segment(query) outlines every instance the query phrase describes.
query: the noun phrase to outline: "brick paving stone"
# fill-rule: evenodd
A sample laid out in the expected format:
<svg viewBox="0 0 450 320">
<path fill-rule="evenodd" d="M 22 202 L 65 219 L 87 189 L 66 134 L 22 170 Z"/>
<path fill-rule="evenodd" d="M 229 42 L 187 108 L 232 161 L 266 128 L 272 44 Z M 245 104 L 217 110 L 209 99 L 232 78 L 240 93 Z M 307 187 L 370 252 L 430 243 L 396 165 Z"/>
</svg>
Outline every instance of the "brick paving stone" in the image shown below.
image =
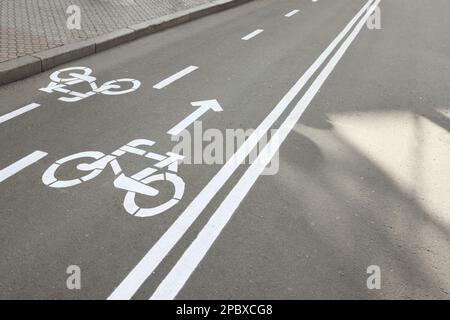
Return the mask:
<svg viewBox="0 0 450 320">
<path fill-rule="evenodd" d="M 66 44 L 84 40 L 158 17 L 184 10 L 210 2 L 209 0 L 0 0 L 0 63 L 23 55 L 35 53 Z M 81 30 L 69 30 L 66 25 L 69 15 L 65 12 L 70 5 L 78 5 L 81 10 Z"/>
</svg>

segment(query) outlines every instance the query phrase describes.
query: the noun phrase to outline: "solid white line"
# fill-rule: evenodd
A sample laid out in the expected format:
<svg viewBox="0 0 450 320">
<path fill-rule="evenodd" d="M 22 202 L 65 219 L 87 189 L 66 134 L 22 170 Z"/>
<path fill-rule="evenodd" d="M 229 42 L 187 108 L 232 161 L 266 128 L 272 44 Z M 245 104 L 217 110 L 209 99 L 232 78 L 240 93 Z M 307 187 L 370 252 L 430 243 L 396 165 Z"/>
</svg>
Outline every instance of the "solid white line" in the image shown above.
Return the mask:
<svg viewBox="0 0 450 320">
<path fill-rule="evenodd" d="M 196 66 L 190 66 L 186 68 L 167 78 L 163 80 L 157 84 L 152 87 L 156 89 L 161 89 L 167 86 L 177 80 L 194 71 L 198 69 L 198 67 Z"/>
<path fill-rule="evenodd" d="M 258 29 L 245 36 L 240 39 L 244 40 L 248 40 L 263 32 L 265 30 L 261 29 Z"/>
<path fill-rule="evenodd" d="M 290 12 L 286 14 L 285 13 L 285 17 L 291 17 L 297 13 L 301 11 L 299 10 L 294 10 Z"/>
<path fill-rule="evenodd" d="M 0 124 L 9 120 L 20 115 L 36 108 L 40 106 L 41 105 L 36 103 L 32 103 L 28 105 L 27 105 L 16 110 L 1 116 L 0 117 Z"/>
<path fill-rule="evenodd" d="M 158 287 L 150 299 L 174 299 L 208 251 L 232 216 L 237 208 L 265 168 L 279 149 L 281 145 L 300 118 L 323 84 L 334 69 L 362 28 L 370 16 L 375 10 L 381 0 L 377 0 L 373 5 L 333 56 L 306 92 L 257 158 L 251 165 L 212 216 L 208 222 L 165 278 Z"/>
<path fill-rule="evenodd" d="M 5 168 L 1 170 L 0 171 L 0 183 L 7 179 L 8 178 L 14 175 L 25 168 L 38 161 L 49 154 L 45 153 L 47 152 L 38 151 L 34 151 L 34 152 L 19 160 Z"/>
<path fill-rule="evenodd" d="M 211 200 L 222 187 L 257 144 L 260 139 L 265 136 L 270 129 L 312 76 L 333 51 L 369 6 L 373 0 L 369 0 L 366 4 L 314 62 L 302 76 L 280 101 L 277 105 L 248 138 L 239 148 L 233 156 L 224 164 L 218 172 L 193 200 L 176 220 L 163 235 L 153 246 L 113 292 L 108 299 L 130 299 L 156 268 L 194 222 Z"/>
</svg>

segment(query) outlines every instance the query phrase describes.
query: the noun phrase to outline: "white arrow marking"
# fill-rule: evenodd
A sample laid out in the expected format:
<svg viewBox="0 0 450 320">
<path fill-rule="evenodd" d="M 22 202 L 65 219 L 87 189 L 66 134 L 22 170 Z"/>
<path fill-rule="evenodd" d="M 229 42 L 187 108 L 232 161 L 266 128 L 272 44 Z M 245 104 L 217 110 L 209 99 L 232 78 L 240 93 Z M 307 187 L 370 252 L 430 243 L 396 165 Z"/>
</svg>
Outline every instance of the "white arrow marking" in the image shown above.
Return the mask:
<svg viewBox="0 0 450 320">
<path fill-rule="evenodd" d="M 167 132 L 168 134 L 173 135 L 177 135 L 185 129 L 192 123 L 202 116 L 206 112 L 210 109 L 216 112 L 220 112 L 224 110 L 216 100 L 206 100 L 204 101 L 191 102 L 191 105 L 200 107 Z"/>
</svg>

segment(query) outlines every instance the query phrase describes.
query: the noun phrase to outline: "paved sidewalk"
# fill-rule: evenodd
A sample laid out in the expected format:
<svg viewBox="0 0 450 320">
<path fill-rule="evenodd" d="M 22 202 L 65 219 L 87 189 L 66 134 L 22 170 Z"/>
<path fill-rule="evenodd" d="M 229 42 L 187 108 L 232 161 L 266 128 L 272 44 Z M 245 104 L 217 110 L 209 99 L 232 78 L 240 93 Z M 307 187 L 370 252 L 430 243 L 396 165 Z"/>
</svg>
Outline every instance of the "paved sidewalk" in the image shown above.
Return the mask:
<svg viewBox="0 0 450 320">
<path fill-rule="evenodd" d="M 120 29 L 130 25 L 142 22 L 211 2 L 207 0 L 0 0 L 0 62 L 11 60 L 23 56 L 28 55 L 75 42 L 88 39 Z M 81 30 L 69 30 L 66 25 L 69 15 L 65 12 L 70 5 L 78 5 L 81 9 Z"/>
</svg>

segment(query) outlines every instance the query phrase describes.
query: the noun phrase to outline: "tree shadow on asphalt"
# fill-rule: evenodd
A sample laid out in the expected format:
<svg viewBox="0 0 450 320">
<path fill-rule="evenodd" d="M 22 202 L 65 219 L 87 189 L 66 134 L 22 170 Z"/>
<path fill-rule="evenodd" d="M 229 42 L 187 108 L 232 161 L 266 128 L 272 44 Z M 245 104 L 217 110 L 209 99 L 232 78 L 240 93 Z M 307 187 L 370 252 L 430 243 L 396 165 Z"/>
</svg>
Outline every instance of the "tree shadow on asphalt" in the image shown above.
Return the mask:
<svg viewBox="0 0 450 320">
<path fill-rule="evenodd" d="M 309 131 L 297 126 L 296 130 L 297 134 L 289 136 L 289 151 L 284 150 L 285 156 L 281 158 L 280 173 L 274 177 L 281 190 L 293 192 L 300 206 L 310 212 L 297 211 L 308 221 L 300 230 L 314 236 L 315 245 L 324 252 L 332 253 L 336 260 L 330 259 L 330 264 L 338 261 L 335 265 L 337 269 L 345 269 L 344 275 L 338 282 L 345 281 L 347 290 L 358 288 L 352 297 L 363 298 L 448 298 L 449 284 L 441 282 L 448 271 L 450 229 L 437 219 L 421 205 L 417 195 L 401 190 L 398 184 L 382 169 L 343 138 L 333 134 L 340 153 L 335 155 L 328 150 L 325 157 L 322 150 L 327 148 L 325 139 L 318 135 L 318 139 Z M 369 264 L 380 265 L 384 279 L 382 290 L 369 291 L 366 287 L 364 275 Z M 293 185 L 305 183 L 305 180 L 314 182 L 307 184 L 311 194 L 298 195 Z M 324 289 L 324 284 L 320 284 L 318 289 L 323 288 L 323 296 L 328 297 L 332 284 L 327 283 L 328 289 Z M 311 197 L 321 197 L 321 201 L 317 203 Z M 290 189 L 288 180 L 293 181 Z M 289 188 L 283 187 L 286 182 Z M 443 120 L 439 118 L 441 125 Z"/>
</svg>

